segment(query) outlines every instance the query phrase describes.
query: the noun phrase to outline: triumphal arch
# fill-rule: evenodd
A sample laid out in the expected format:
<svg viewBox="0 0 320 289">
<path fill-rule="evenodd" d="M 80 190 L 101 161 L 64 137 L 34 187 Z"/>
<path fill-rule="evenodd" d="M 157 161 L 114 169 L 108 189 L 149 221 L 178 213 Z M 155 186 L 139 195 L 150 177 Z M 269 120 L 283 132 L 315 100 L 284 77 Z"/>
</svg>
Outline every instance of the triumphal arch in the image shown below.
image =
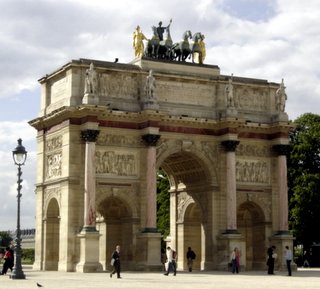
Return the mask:
<svg viewBox="0 0 320 289">
<path fill-rule="evenodd" d="M 149 56 L 139 55 L 130 63 L 111 62 L 88 59 L 73 60 L 40 79 L 41 87 L 41 109 L 38 117 L 29 122 L 37 131 L 36 237 L 35 269 L 88 272 L 109 269 L 110 256 L 116 245 L 120 244 L 122 268 L 130 270 L 161 270 L 160 245 L 162 237 L 156 226 L 156 175 L 159 168 L 165 170 L 170 182 L 170 234 L 166 239 L 167 244 L 176 249 L 178 256 L 178 269 L 186 269 L 185 252 L 190 245 L 196 252 L 195 269 L 208 270 L 226 270 L 232 249 L 237 246 L 241 252 L 241 265 L 246 269 L 265 269 L 266 249 L 274 244 L 280 257 L 285 244 L 292 246 L 292 237 L 288 230 L 288 215 L 286 154 L 288 143 L 288 133 L 292 126 L 285 111 L 286 94 L 283 82 L 273 83 L 266 80 L 232 75 L 221 75 L 219 66 Z M 284 266 L 282 258 L 278 257 L 277 266 Z"/>
</svg>

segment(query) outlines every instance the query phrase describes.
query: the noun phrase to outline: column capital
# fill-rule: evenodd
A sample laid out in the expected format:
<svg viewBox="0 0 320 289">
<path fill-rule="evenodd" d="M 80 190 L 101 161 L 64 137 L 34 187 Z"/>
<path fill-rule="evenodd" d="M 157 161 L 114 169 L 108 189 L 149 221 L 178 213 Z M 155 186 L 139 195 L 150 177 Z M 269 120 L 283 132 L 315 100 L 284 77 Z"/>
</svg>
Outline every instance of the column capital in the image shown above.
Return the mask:
<svg viewBox="0 0 320 289">
<path fill-rule="evenodd" d="M 235 152 L 237 146 L 240 142 L 241 141 L 233 140 L 224 140 L 226 141 L 222 141 L 221 144 L 225 149 L 225 151 L 230 152 Z"/>
<path fill-rule="evenodd" d="M 142 135 L 142 139 L 145 145 L 148 146 L 156 146 L 160 138 L 160 135 L 156 134 L 144 134 L 146 135 Z"/>
<path fill-rule="evenodd" d="M 289 152 L 289 144 L 275 144 L 277 145 L 273 145 L 272 148 L 275 153 L 277 153 L 278 156 L 283 155 L 287 155 Z"/>
<path fill-rule="evenodd" d="M 100 131 L 99 130 L 87 129 L 86 130 L 82 130 L 81 132 L 81 136 L 82 140 L 86 141 L 87 142 L 96 142 L 98 136 Z"/>
</svg>

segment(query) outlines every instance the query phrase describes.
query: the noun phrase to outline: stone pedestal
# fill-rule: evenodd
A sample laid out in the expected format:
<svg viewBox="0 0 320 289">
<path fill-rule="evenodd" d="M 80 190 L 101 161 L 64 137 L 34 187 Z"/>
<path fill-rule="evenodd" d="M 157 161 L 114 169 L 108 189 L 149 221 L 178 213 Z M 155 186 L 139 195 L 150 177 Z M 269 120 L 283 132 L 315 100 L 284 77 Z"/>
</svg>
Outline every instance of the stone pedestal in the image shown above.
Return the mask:
<svg viewBox="0 0 320 289">
<path fill-rule="evenodd" d="M 80 239 L 80 261 L 76 266 L 76 271 L 85 273 L 92 272 L 102 271 L 102 265 L 98 262 L 99 258 L 99 237 L 100 235 L 98 231 L 88 231 L 82 230 L 82 231 L 78 236 Z"/>
<path fill-rule="evenodd" d="M 240 269 L 241 271 L 245 271 L 246 267 L 246 243 L 244 237 L 240 234 L 225 233 L 221 235 L 220 235 L 219 239 L 220 243 L 219 258 L 216 265 L 218 270 L 228 270 L 228 264 L 230 261 L 232 252 L 236 246 L 240 251 Z"/>
<path fill-rule="evenodd" d="M 90 93 L 86 93 L 83 98 L 82 101 L 83 104 L 98 105 L 99 103 L 99 97 L 95 94 Z"/>
<path fill-rule="evenodd" d="M 159 105 L 157 101 L 151 100 L 147 100 L 145 101 L 144 101 L 142 105 L 144 111 L 145 110 L 159 110 Z"/>
<path fill-rule="evenodd" d="M 137 263 L 136 269 L 138 270 L 151 271 L 159 271 L 159 273 L 162 269 L 161 258 L 161 234 L 159 233 L 145 232 L 138 236 L 138 239 L 141 247 L 145 253 L 146 254 L 142 253 L 143 259 L 138 262 Z"/>
<path fill-rule="evenodd" d="M 230 108 L 227 108 L 226 113 L 226 117 L 236 117 L 238 116 L 238 112 L 236 108 L 232 107 L 228 107 Z"/>
<path fill-rule="evenodd" d="M 277 257 L 275 261 L 275 271 L 279 270 L 280 271 L 287 271 L 286 262 L 284 256 L 285 250 L 285 246 L 289 246 L 293 253 L 293 242 L 294 238 L 290 233 L 289 231 L 282 231 L 284 232 L 279 231 L 274 235 L 270 238 L 270 246 L 272 245 L 276 246 L 276 248 L 275 252 L 277 253 Z M 292 260 L 291 265 L 292 271 L 296 271 L 297 270 L 297 266 Z"/>
</svg>

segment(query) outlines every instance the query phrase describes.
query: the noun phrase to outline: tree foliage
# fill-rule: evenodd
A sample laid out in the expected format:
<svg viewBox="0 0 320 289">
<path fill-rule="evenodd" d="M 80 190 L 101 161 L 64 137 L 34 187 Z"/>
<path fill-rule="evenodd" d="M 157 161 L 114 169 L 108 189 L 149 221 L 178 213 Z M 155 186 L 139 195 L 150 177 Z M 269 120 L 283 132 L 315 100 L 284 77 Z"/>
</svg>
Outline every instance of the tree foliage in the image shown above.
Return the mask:
<svg viewBox="0 0 320 289">
<path fill-rule="evenodd" d="M 289 223 L 298 244 L 302 244 L 307 250 L 314 243 L 320 242 L 320 233 L 317 222 L 320 218 L 320 116 L 314 114 L 308 113 L 301 116 L 294 121 L 296 127 L 290 134 L 290 152 L 288 156 L 288 175 L 289 197 Z"/>
<path fill-rule="evenodd" d="M 158 229 L 164 237 L 168 236 L 170 232 L 170 194 L 169 190 L 170 186 L 169 183 L 168 178 L 164 171 L 160 168 L 160 169 L 157 174 L 157 227 Z"/>
<path fill-rule="evenodd" d="M 7 247 L 11 244 L 12 240 L 13 240 L 11 235 L 9 231 L 1 231 L 0 234 L 0 247 Z"/>
</svg>

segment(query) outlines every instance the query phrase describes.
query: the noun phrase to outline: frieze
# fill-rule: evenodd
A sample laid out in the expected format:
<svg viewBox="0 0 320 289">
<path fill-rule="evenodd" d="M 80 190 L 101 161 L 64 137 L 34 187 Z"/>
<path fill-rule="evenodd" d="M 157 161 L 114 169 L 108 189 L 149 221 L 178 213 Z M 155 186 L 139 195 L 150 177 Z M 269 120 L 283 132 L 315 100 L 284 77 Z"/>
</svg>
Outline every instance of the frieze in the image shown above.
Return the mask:
<svg viewBox="0 0 320 289">
<path fill-rule="evenodd" d="M 136 154 L 130 154 L 120 153 L 112 151 L 101 150 L 97 150 L 95 155 L 96 159 L 96 174 L 105 174 L 121 176 L 137 176 L 136 161 Z"/>
<path fill-rule="evenodd" d="M 269 157 L 270 155 L 270 146 L 264 145 L 253 145 L 240 143 L 237 147 L 236 152 L 237 155 L 240 156 L 263 157 Z"/>
<path fill-rule="evenodd" d="M 237 160 L 236 163 L 236 178 L 237 182 L 248 183 L 253 183 L 268 184 L 270 181 L 270 167 L 269 162 L 262 160 Z"/>
<path fill-rule="evenodd" d="M 132 147 L 136 147 L 140 145 L 141 145 L 141 141 L 140 137 L 129 136 L 119 135 L 110 134 L 106 132 L 100 132 L 100 133 L 97 140 L 97 145 L 104 146 L 115 146 Z"/>
</svg>

